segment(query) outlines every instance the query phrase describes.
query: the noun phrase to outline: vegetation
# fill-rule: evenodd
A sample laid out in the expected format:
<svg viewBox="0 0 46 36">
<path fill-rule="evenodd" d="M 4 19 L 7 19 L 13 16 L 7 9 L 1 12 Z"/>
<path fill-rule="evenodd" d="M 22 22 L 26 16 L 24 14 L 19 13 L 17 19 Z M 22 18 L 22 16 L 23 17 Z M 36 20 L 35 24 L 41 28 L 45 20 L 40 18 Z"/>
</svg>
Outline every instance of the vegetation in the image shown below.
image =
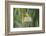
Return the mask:
<svg viewBox="0 0 46 36">
<path fill-rule="evenodd" d="M 14 28 L 19 27 L 17 28 L 22 27 L 38 27 L 39 25 L 39 9 L 35 9 L 23 8 L 14 8 L 13 11 L 13 21 L 14 23 L 13 24 Z"/>
</svg>

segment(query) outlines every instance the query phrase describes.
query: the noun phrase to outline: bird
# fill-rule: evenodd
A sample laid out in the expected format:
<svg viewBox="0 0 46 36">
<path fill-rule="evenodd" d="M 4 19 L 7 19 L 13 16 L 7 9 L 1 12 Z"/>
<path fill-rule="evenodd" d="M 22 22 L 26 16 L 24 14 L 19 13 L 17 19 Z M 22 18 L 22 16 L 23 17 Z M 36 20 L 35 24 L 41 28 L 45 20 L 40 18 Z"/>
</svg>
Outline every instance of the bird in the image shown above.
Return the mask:
<svg viewBox="0 0 46 36">
<path fill-rule="evenodd" d="M 24 14 L 26 15 L 24 18 L 23 23 L 26 22 L 32 22 L 32 17 L 27 14 L 29 13 Z"/>
</svg>

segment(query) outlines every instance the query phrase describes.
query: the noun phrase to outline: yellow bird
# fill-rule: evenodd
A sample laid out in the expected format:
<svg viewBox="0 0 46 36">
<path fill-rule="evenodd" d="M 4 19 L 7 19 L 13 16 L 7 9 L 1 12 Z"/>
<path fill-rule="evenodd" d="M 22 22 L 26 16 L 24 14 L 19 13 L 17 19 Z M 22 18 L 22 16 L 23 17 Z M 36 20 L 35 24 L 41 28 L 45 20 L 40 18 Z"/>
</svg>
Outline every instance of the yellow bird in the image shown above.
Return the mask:
<svg viewBox="0 0 46 36">
<path fill-rule="evenodd" d="M 29 16 L 27 12 L 26 15 L 24 18 L 23 23 L 26 22 L 32 22 L 32 17 Z"/>
</svg>

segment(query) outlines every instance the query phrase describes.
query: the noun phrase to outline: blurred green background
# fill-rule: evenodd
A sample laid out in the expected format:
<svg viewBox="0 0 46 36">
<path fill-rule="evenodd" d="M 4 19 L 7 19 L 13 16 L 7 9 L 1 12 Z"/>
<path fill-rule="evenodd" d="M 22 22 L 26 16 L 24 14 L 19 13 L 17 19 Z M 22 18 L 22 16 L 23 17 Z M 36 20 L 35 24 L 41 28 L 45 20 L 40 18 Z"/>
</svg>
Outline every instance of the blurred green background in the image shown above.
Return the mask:
<svg viewBox="0 0 46 36">
<path fill-rule="evenodd" d="M 29 27 L 39 27 L 39 9 L 35 9 L 27 8 L 13 8 L 13 27 L 16 28 Z"/>
</svg>

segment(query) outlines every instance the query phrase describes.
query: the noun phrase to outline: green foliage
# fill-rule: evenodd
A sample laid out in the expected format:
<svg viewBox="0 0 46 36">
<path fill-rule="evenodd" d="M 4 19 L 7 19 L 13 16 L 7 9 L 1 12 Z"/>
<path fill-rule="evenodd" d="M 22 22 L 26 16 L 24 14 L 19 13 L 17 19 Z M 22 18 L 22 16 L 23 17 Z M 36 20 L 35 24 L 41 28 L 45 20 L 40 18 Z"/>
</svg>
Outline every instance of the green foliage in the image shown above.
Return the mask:
<svg viewBox="0 0 46 36">
<path fill-rule="evenodd" d="M 39 9 L 35 9 L 23 8 L 14 8 L 13 11 L 13 22 L 14 26 L 13 24 L 14 28 L 17 27 L 38 27 L 39 25 Z M 34 21 L 30 22 L 26 22 L 22 23 L 23 22 L 25 17 L 28 17 L 26 16 L 32 17 L 32 20 Z"/>
</svg>

